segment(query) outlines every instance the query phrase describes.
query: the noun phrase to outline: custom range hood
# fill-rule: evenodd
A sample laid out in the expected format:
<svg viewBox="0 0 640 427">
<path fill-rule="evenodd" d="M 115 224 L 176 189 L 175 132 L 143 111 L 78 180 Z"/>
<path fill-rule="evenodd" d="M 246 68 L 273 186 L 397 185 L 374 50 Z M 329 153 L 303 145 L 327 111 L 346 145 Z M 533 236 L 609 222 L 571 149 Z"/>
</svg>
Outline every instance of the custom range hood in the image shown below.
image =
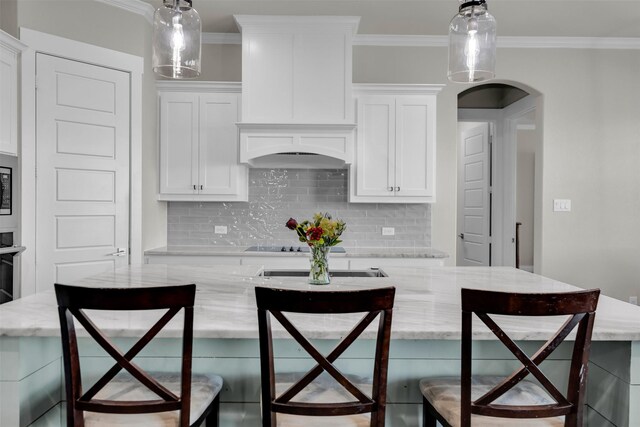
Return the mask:
<svg viewBox="0 0 640 427">
<path fill-rule="evenodd" d="M 235 19 L 242 34 L 242 122 L 238 123 L 240 135 L 240 162 L 257 167 L 345 167 L 353 161 L 355 123 L 352 90 L 352 40 L 359 22 L 359 17 L 317 16 L 268 16 L 236 15 Z"/>
</svg>

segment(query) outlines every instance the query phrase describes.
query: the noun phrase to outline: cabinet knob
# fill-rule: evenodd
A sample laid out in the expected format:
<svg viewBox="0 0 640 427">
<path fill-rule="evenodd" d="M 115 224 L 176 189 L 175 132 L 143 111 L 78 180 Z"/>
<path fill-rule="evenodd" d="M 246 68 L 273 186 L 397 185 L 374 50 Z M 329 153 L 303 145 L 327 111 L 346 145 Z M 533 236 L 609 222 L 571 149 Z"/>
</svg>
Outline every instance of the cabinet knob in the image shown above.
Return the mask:
<svg viewBox="0 0 640 427">
<path fill-rule="evenodd" d="M 389 186 L 391 187 L 388 187 L 388 191 L 393 191 L 393 187 Z"/>
<path fill-rule="evenodd" d="M 193 190 L 197 190 L 197 187 L 194 183 L 193 188 Z"/>
<path fill-rule="evenodd" d="M 203 190 L 203 185 L 200 185 L 200 190 Z"/>
<path fill-rule="evenodd" d="M 400 187 L 399 186 L 395 188 L 395 191 L 398 192 L 400 191 Z"/>
</svg>

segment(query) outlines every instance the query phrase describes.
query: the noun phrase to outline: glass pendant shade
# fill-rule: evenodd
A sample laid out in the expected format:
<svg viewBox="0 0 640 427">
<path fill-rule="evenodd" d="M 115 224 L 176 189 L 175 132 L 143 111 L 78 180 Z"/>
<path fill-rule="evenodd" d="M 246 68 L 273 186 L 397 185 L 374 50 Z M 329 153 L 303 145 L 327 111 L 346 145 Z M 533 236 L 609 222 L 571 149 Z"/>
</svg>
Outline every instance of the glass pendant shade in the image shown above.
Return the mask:
<svg viewBox="0 0 640 427">
<path fill-rule="evenodd" d="M 449 65 L 448 74 L 449 80 L 454 82 L 469 83 L 478 82 L 495 78 L 496 46 L 496 19 L 488 12 L 485 0 L 465 1 L 460 5 L 459 12 L 452 20 L 449 27 Z"/>
<path fill-rule="evenodd" d="M 153 31 L 153 55 L 152 64 L 154 72 L 160 76 L 175 79 L 186 79 L 199 77 L 201 70 L 201 22 L 198 12 L 192 6 L 192 0 L 164 0 L 164 5 L 156 10 L 154 14 Z"/>
</svg>

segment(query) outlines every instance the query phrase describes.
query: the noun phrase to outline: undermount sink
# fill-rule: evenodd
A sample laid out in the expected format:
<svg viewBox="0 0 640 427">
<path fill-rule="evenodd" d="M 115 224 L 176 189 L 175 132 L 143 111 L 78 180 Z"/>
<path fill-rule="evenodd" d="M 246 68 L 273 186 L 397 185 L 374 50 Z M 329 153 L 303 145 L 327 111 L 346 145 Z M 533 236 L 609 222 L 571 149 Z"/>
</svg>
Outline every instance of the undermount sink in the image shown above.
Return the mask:
<svg viewBox="0 0 640 427">
<path fill-rule="evenodd" d="M 389 277 L 382 269 L 371 269 L 363 270 L 336 270 L 329 273 L 331 277 L 351 277 L 366 278 Z M 307 277 L 309 274 L 309 270 L 263 270 L 260 274 L 260 276 L 267 277 Z"/>
</svg>

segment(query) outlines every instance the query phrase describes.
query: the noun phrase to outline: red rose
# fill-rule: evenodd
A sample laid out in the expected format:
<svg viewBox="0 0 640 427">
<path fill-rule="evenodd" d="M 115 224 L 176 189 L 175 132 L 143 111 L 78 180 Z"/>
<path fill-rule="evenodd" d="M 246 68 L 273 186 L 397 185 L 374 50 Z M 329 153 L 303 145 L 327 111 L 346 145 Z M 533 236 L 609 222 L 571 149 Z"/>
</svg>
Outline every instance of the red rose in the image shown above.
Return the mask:
<svg viewBox="0 0 640 427">
<path fill-rule="evenodd" d="M 295 230 L 298 225 L 297 221 L 295 219 L 291 218 L 286 222 L 286 227 L 290 229 L 291 230 Z"/>
<path fill-rule="evenodd" d="M 307 230 L 307 236 L 310 241 L 317 241 L 321 239 L 322 238 L 323 230 L 321 227 L 312 227 Z"/>
</svg>

